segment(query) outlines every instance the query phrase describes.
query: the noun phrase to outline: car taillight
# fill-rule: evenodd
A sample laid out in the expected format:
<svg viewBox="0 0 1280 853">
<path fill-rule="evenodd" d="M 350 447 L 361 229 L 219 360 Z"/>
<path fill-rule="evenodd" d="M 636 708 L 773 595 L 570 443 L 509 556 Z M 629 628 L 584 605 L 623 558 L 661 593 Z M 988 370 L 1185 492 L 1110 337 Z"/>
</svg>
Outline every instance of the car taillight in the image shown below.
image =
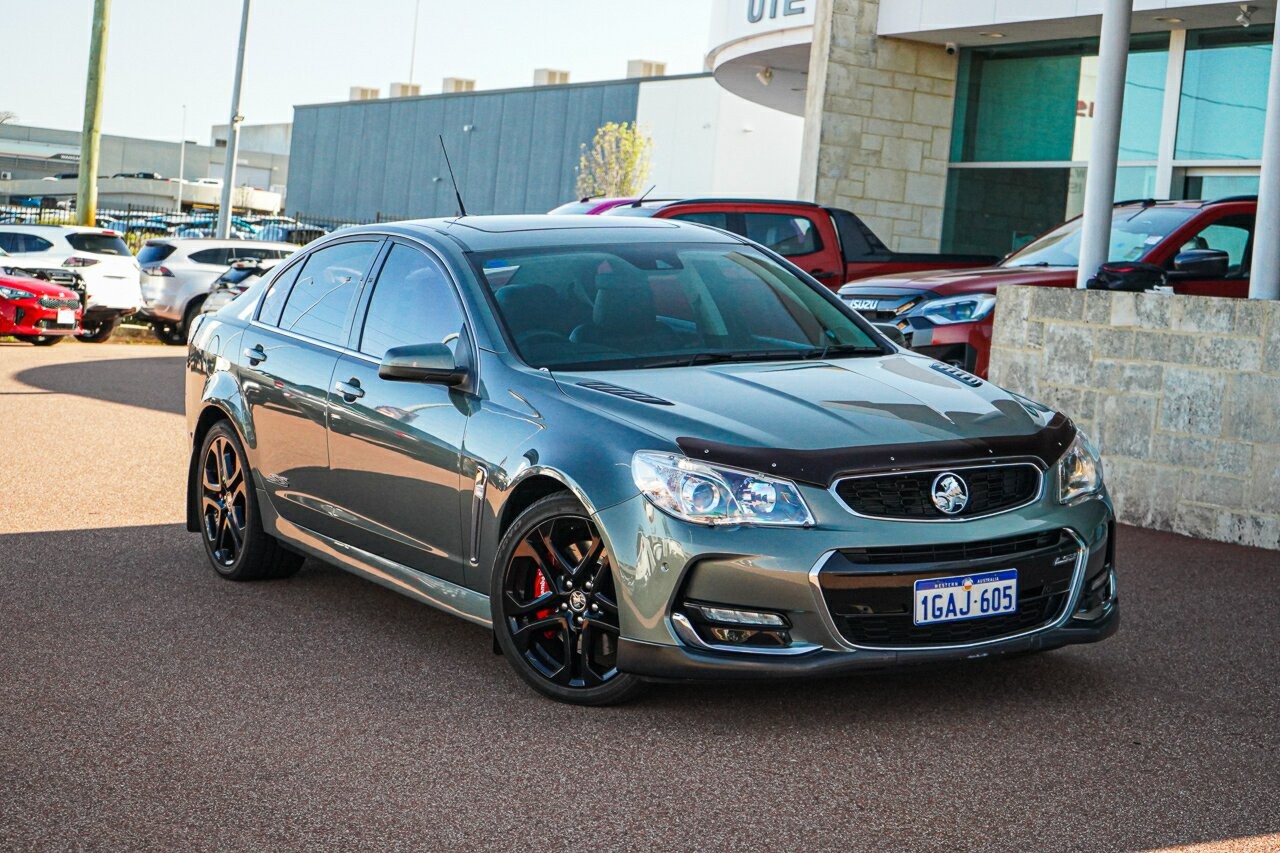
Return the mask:
<svg viewBox="0 0 1280 853">
<path fill-rule="evenodd" d="M 99 260 L 73 256 L 63 260 L 62 266 L 70 268 L 87 267 L 97 264 Z"/>
<path fill-rule="evenodd" d="M 160 265 L 143 267 L 141 271 L 145 274 L 154 276 L 173 277 L 173 273 L 167 267 Z"/>
</svg>

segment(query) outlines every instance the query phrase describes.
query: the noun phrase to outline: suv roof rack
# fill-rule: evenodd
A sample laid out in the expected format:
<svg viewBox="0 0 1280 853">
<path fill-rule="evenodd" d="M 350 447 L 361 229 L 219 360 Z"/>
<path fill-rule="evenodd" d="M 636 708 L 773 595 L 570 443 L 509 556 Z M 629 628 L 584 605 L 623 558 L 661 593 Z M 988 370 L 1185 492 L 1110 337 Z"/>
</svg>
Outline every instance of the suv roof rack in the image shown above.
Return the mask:
<svg viewBox="0 0 1280 853">
<path fill-rule="evenodd" d="M 1257 201 L 1259 197 L 1255 194 L 1244 194 L 1240 195 L 1229 196 L 1210 200 L 1203 201 L 1204 206 L 1215 204 L 1234 202 Z"/>
</svg>

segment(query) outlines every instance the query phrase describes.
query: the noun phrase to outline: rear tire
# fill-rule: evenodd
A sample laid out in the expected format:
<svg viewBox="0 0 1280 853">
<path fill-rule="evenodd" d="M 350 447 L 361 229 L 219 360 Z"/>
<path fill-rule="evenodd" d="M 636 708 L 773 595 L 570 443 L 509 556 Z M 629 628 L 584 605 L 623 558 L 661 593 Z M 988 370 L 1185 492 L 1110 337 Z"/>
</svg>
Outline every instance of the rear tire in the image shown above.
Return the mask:
<svg viewBox="0 0 1280 853">
<path fill-rule="evenodd" d="M 201 538 L 211 565 L 224 578 L 237 581 L 261 580 L 288 577 L 297 572 L 305 558 L 286 548 L 263 530 L 251 473 L 246 466 L 244 449 L 235 431 L 227 421 L 220 421 L 211 427 L 202 443 L 199 464 L 198 496 Z"/>
<path fill-rule="evenodd" d="M 644 684 L 637 676 L 617 670 L 618 604 L 610 554 L 593 521 L 574 497 L 564 494 L 553 494 L 534 503 L 514 521 L 499 544 L 490 593 L 491 611 L 497 645 L 517 674 L 538 692 L 562 702 L 594 706 L 616 704 L 630 700 L 642 691 Z"/>
<path fill-rule="evenodd" d="M 84 325 L 82 334 L 77 337 L 83 343 L 102 343 L 110 338 L 121 323 L 120 317 L 110 320 L 99 321 L 90 325 Z"/>
<path fill-rule="evenodd" d="M 157 321 L 152 324 L 152 331 L 156 338 L 167 345 L 181 346 L 187 343 L 185 330 L 180 324 L 166 321 Z"/>
</svg>

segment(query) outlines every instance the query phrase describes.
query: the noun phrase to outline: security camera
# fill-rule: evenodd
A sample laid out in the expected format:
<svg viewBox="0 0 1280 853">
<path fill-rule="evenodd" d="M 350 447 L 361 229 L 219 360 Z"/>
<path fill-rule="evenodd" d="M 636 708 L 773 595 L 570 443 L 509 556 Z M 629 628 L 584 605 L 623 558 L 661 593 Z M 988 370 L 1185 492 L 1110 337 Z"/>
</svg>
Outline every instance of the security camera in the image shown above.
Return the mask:
<svg viewBox="0 0 1280 853">
<path fill-rule="evenodd" d="M 956 55 L 958 51 L 958 47 L 956 43 L 952 42 L 947 42 L 944 49 L 947 55 Z"/>
</svg>

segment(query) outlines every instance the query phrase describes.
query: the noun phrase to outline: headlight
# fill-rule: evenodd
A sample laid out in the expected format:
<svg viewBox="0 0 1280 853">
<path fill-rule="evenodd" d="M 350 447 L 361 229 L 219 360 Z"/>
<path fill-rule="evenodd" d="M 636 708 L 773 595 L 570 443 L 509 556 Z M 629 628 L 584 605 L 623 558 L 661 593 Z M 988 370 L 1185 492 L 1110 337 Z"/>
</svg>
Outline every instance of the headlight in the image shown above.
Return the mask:
<svg viewBox="0 0 1280 853">
<path fill-rule="evenodd" d="M 1068 504 L 1101 491 L 1103 482 L 1103 471 L 1101 459 L 1096 448 L 1082 431 L 1078 431 L 1071 446 L 1058 462 L 1059 503 Z"/>
<path fill-rule="evenodd" d="M 995 295 L 982 293 L 927 301 L 919 307 L 918 314 L 939 325 L 943 325 L 979 321 L 990 315 L 996 301 Z"/>
<path fill-rule="evenodd" d="M 639 451 L 634 454 L 631 467 L 635 484 L 649 501 L 668 514 L 690 522 L 712 525 L 739 524 L 802 526 L 814 524 L 813 518 L 794 483 L 754 473 L 700 463 L 679 455 L 650 451 Z"/>
<path fill-rule="evenodd" d="M 4 298 L 10 300 L 23 300 L 35 298 L 35 294 L 31 292 L 18 288 L 7 286 L 0 286 L 0 298 Z"/>
</svg>

